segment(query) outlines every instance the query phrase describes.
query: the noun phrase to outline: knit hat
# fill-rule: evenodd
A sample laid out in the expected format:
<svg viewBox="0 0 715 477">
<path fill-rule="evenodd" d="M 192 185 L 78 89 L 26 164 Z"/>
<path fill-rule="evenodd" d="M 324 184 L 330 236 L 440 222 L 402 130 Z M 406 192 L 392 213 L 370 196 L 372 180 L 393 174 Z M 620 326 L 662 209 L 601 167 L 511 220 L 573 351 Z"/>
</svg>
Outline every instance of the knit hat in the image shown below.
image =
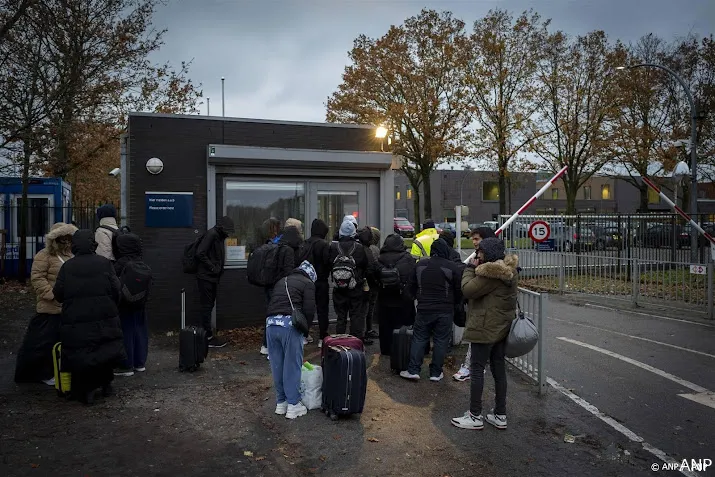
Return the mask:
<svg viewBox="0 0 715 477">
<path fill-rule="evenodd" d="M 485 262 L 492 262 L 506 258 L 505 257 L 505 246 L 503 241 L 495 237 L 490 238 L 486 238 L 481 241 L 479 245 L 479 249 L 484 253 Z"/>
<path fill-rule="evenodd" d="M 98 208 L 96 213 L 97 215 L 97 219 L 100 220 L 104 218 L 117 218 L 117 212 L 115 206 L 111 204 L 105 204 Z"/>
<path fill-rule="evenodd" d="M 352 215 L 347 215 L 343 217 L 343 222 L 348 221 L 354 224 L 354 225 L 357 230 L 358 226 L 358 222 L 356 218 Z"/>
<path fill-rule="evenodd" d="M 354 238 L 356 235 L 356 227 L 354 223 L 350 221 L 346 220 L 342 224 L 339 231 L 339 237 L 349 237 Z"/>
<path fill-rule="evenodd" d="M 312 264 L 306 260 L 304 260 L 300 265 L 298 268 L 302 271 L 305 272 L 312 281 L 315 282 L 317 281 L 317 274 Z"/>
</svg>

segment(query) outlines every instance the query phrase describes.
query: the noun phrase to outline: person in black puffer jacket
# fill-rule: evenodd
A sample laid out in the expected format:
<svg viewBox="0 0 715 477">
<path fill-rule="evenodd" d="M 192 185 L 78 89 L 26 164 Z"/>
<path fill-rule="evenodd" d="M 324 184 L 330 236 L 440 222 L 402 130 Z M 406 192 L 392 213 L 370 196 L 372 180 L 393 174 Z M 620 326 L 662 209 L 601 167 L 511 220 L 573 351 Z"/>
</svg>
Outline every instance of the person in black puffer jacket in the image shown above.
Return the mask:
<svg viewBox="0 0 715 477">
<path fill-rule="evenodd" d="M 455 263 L 459 267 L 460 277 L 467 265 L 462 260 L 458 251 L 454 249 L 455 238 L 451 231 L 447 230 L 443 230 L 440 234 L 440 237 L 446 242 L 450 249 L 450 254 L 449 259 Z M 455 305 L 454 317 L 454 321 L 457 326 L 463 326 L 466 321 L 466 311 L 467 301 L 463 299 L 461 303 Z"/>
<path fill-rule="evenodd" d="M 62 304 L 62 322 L 60 334 L 62 345 L 62 370 L 72 373 L 71 392 L 84 404 L 93 404 L 95 390 L 101 387 L 104 395 L 110 395 L 114 367 L 119 365 L 126 357 L 124 350 L 121 326 L 117 307 L 120 297 L 120 284 L 112 264 L 108 259 L 95 254 L 97 244 L 94 239 L 94 233 L 90 230 L 79 230 L 72 237 L 72 250 L 74 257 L 66 262 L 60 269 L 53 291 L 54 298 Z"/>
<path fill-rule="evenodd" d="M 370 249 L 373 239 L 372 231 L 370 227 L 366 226 L 357 230 L 357 237 L 358 241 L 362 246 L 368 259 L 368 265 L 363 285 L 362 302 L 360 309 L 363 315 L 361 320 L 364 324 L 364 341 L 367 346 L 373 344 L 371 322 L 368 318 L 373 281 L 376 259 Z"/>
<path fill-rule="evenodd" d="M 124 345 L 127 357 L 121 368 L 115 371 L 115 376 L 132 376 L 135 371 L 144 372 L 148 353 L 148 346 L 149 342 L 146 312 L 146 298 L 137 304 L 130 303 L 122 298 L 119 304 L 119 311 L 124 339 Z M 133 233 L 128 233 L 117 236 L 117 246 L 120 256 L 114 264 L 114 269 L 121 282 L 122 274 L 129 262 L 142 262 L 142 242 L 139 236 Z"/>
<path fill-rule="evenodd" d="M 377 306 L 378 312 L 380 349 L 382 355 L 390 355 L 393 330 L 405 326 L 410 326 L 414 323 L 415 313 L 414 300 L 410 293 L 408 283 L 416 265 L 414 258 L 406 250 L 403 238 L 396 234 L 391 234 L 386 238 L 378 259 L 377 268 L 378 278 L 384 273 L 394 273 L 386 270 L 396 268 L 400 279 L 400 286 L 386 287 L 381 283 L 378 284 L 378 302 Z"/>
<path fill-rule="evenodd" d="M 322 340 L 328 335 L 329 317 L 330 290 L 328 281 L 331 267 L 330 258 L 330 246 L 326 239 L 329 229 L 326 223 L 320 219 L 315 219 L 311 225 L 311 237 L 303 243 L 301 254 L 301 259 L 306 260 L 313 265 L 316 272 L 317 278 L 315 283 L 316 293 L 316 306 L 319 330 L 319 346 L 322 346 Z M 307 316 L 310 326 L 313 322 L 313 316 Z"/>
<path fill-rule="evenodd" d="M 304 337 L 292 324 L 293 309 L 301 310 L 306 317 L 311 316 L 315 313 L 315 283 L 317 276 L 313 267 L 307 260 L 286 277 L 276 282 L 267 311 L 266 331 L 271 370 L 275 387 L 276 399 L 275 413 L 293 419 L 306 414 L 308 409 L 301 403 L 300 385 L 303 354 Z"/>
<path fill-rule="evenodd" d="M 281 271 L 281 278 L 287 276 L 301 263 L 300 258 L 300 253 L 301 245 L 303 241 L 300 234 L 300 230 L 294 226 L 289 226 L 284 229 L 278 244 L 283 245 L 288 247 L 282 247 L 279 253 L 279 267 Z"/>
</svg>

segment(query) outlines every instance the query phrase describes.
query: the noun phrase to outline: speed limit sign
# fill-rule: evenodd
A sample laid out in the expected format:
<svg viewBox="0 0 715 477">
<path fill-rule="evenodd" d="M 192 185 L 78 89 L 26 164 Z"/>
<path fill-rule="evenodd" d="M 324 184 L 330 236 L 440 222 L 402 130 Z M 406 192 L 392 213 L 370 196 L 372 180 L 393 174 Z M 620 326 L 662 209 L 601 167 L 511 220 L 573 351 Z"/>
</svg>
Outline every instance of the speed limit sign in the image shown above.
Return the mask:
<svg viewBox="0 0 715 477">
<path fill-rule="evenodd" d="M 548 223 L 542 220 L 538 220 L 530 224 L 528 231 L 528 236 L 535 242 L 540 243 L 545 241 L 549 238 L 550 234 L 550 227 Z"/>
</svg>

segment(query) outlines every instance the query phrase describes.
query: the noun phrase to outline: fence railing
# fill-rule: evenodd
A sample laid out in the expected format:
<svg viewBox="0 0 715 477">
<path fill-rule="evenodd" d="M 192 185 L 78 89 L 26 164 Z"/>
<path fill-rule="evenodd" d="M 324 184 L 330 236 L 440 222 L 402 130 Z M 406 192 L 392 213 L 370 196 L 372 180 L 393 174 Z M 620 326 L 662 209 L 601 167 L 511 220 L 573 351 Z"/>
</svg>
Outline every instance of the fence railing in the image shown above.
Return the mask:
<svg viewBox="0 0 715 477">
<path fill-rule="evenodd" d="M 691 233 L 698 234 L 676 214 L 654 213 L 644 214 L 556 215 L 530 215 L 520 216 L 505 230 L 503 235 L 508 247 L 520 250 L 556 251 L 567 253 L 596 255 L 606 257 L 687 263 L 691 263 Z M 532 241 L 528 234 L 529 225 L 538 220 L 546 221 L 550 226 L 550 236 L 546 241 L 538 244 Z M 707 263 L 711 261 L 708 240 L 701 236 L 697 236 L 697 263 Z M 699 214 L 694 218 L 707 232 L 715 232 L 715 217 L 708 214 Z M 511 216 L 500 216 L 501 224 Z"/>
<path fill-rule="evenodd" d="M 537 327 L 539 334 L 539 340 L 536 347 L 526 355 L 516 358 L 507 358 L 507 361 L 523 373 L 537 384 L 540 395 L 545 393 L 547 384 L 546 380 L 545 357 L 546 352 L 545 347 L 545 322 L 547 318 L 548 310 L 548 294 L 537 292 L 523 288 L 519 288 L 518 295 L 521 310 L 525 313 L 526 317 L 532 320 Z"/>
</svg>

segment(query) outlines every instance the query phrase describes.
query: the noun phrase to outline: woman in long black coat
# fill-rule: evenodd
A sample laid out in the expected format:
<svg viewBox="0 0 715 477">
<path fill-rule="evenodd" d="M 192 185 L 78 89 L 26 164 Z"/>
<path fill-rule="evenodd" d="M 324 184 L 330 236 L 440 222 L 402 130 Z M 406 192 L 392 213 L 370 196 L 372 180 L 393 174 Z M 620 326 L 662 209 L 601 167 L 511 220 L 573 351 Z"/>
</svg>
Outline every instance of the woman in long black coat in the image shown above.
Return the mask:
<svg viewBox="0 0 715 477">
<path fill-rule="evenodd" d="M 61 336 L 62 346 L 62 369 L 72 373 L 71 391 L 73 395 L 86 404 L 93 403 L 95 390 L 101 388 L 105 396 L 111 393 L 111 382 L 113 378 L 113 370 L 125 357 L 122 332 L 117 305 L 120 297 L 120 284 L 110 260 L 95 254 L 97 246 L 93 232 L 89 230 L 79 230 L 72 237 L 72 250 L 74 257 L 66 262 L 60 270 L 53 292 L 55 299 L 62 304 Z"/>
</svg>

